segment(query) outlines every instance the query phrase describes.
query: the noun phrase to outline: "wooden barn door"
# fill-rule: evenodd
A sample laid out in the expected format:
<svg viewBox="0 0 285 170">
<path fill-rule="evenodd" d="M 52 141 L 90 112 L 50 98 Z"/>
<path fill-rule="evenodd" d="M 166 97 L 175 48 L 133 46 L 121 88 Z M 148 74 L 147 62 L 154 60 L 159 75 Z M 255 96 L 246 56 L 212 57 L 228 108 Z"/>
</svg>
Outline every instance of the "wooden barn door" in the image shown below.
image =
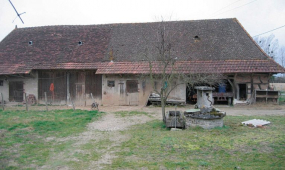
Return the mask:
<svg viewBox="0 0 285 170">
<path fill-rule="evenodd" d="M 76 95 L 76 103 L 80 105 L 83 105 L 85 101 L 85 93 L 86 95 L 85 90 L 85 73 L 83 72 L 79 72 L 78 75 L 77 83 L 75 83 Z"/>
<path fill-rule="evenodd" d="M 101 100 L 102 98 L 102 75 L 95 74 L 95 71 L 89 71 L 91 72 L 86 72 L 86 73 L 85 90 L 86 94 L 90 95 L 92 92 L 92 94 L 96 101 L 98 99 Z"/>
<path fill-rule="evenodd" d="M 134 106 L 134 105 L 138 105 L 139 103 L 139 99 L 138 84 L 138 80 L 127 80 L 126 83 L 126 89 L 127 101 L 127 105 Z"/>
</svg>

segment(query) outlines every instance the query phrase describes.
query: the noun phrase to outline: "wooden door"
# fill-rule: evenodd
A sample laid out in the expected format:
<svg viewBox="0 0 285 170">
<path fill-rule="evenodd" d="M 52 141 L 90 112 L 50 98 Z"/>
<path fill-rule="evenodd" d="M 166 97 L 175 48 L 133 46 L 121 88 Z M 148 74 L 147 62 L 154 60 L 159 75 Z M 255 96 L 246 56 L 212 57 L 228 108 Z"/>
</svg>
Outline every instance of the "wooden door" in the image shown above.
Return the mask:
<svg viewBox="0 0 285 170">
<path fill-rule="evenodd" d="M 127 102 L 126 94 L 125 91 L 126 93 L 125 88 L 125 83 L 122 81 L 120 81 L 119 86 L 120 89 L 119 90 L 120 94 L 119 103 L 120 106 L 128 105 Z"/>
<path fill-rule="evenodd" d="M 78 75 L 77 79 L 77 83 L 75 83 L 76 89 L 76 104 L 83 105 L 85 102 L 85 93 L 86 95 L 85 90 L 85 72 L 79 72 Z"/>
<path fill-rule="evenodd" d="M 139 99 L 138 84 L 138 80 L 127 80 L 126 83 L 126 89 L 127 101 L 127 105 L 133 106 L 135 105 L 139 105 Z"/>
</svg>

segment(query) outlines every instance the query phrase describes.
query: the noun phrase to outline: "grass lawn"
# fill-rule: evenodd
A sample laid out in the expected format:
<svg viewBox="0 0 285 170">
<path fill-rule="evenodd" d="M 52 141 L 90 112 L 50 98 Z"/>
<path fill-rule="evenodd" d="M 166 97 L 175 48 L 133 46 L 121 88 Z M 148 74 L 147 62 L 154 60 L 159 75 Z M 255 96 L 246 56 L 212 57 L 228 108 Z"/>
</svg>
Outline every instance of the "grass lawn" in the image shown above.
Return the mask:
<svg viewBox="0 0 285 170">
<path fill-rule="evenodd" d="M 116 159 L 111 166 L 114 169 L 120 168 L 123 169 L 129 168 L 134 169 L 138 169 L 145 166 L 149 169 L 157 169 L 161 168 L 172 169 L 257 169 L 285 169 L 285 116 L 260 117 L 256 116 L 252 117 L 246 116 L 228 116 L 224 118 L 226 126 L 222 128 L 218 128 L 210 130 L 205 130 L 201 128 L 193 128 L 182 131 L 170 131 L 164 127 L 163 123 L 156 121 L 150 122 L 142 126 L 139 126 L 124 132 L 132 134 L 132 138 L 121 146 L 122 152 L 118 153 L 122 155 Z M 252 119 L 254 118 L 269 120 L 273 123 L 265 128 L 251 128 L 239 125 L 243 121 Z"/>
<path fill-rule="evenodd" d="M 50 155 L 55 152 L 59 152 L 62 148 L 70 146 L 68 142 L 60 144 L 51 142 L 46 140 L 47 137 L 65 137 L 83 132 L 86 128 L 87 123 L 95 120 L 103 114 L 96 111 L 68 110 L 60 110 L 45 112 L 47 111 L 4 111 L 0 110 L 0 169 L 34 169 L 31 167 L 36 167 L 44 165 Z"/>
<path fill-rule="evenodd" d="M 181 131 L 169 131 L 160 120 L 156 120 L 143 124 L 132 126 L 127 130 L 111 132 L 96 131 L 97 139 L 91 140 L 81 143 L 71 140 L 55 140 L 77 135 L 87 130 L 86 124 L 94 121 L 103 114 L 96 111 L 66 110 L 57 110 L 59 111 L 40 112 L 32 111 L 28 112 L 20 111 L 0 111 L 0 169 L 36 169 L 45 165 L 53 164 L 50 169 L 56 169 L 59 167 L 67 167 L 71 169 L 86 169 L 91 166 L 95 169 L 94 161 L 99 160 L 106 150 L 113 154 L 111 163 L 106 163 L 100 166 L 104 169 L 220 169 L 280 169 L 285 168 L 285 116 L 226 116 L 224 119 L 226 125 L 222 128 L 218 128 L 210 130 L 205 130 L 201 128 L 192 128 Z M 239 123 L 253 118 L 271 121 L 270 125 L 263 128 L 253 128 L 242 126 Z M 144 116 L 149 114 L 140 112 L 117 112 L 116 115 L 125 118 L 129 116 L 140 115 Z M 113 136 L 111 135 L 116 135 L 129 136 L 117 145 L 111 145 Z M 48 159 L 54 155 L 60 155 L 55 162 Z M 69 152 L 71 148 L 77 147 L 81 149 L 76 152 Z M 68 160 L 59 159 L 68 156 Z M 54 140 L 47 140 L 50 136 Z"/>
</svg>

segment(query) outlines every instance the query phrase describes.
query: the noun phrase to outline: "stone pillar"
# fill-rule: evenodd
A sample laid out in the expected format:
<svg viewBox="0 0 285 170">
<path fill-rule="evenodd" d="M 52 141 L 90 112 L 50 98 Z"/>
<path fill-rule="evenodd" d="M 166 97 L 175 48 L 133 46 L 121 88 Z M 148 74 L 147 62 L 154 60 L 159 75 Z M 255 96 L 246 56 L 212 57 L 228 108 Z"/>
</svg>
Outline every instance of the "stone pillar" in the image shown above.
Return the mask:
<svg viewBox="0 0 285 170">
<path fill-rule="evenodd" d="M 196 86 L 195 89 L 197 89 L 197 101 L 196 105 L 198 108 L 207 107 L 207 108 L 212 106 L 214 103 L 213 97 L 212 94 L 212 90 L 216 89 L 215 88 L 206 86 Z"/>
</svg>

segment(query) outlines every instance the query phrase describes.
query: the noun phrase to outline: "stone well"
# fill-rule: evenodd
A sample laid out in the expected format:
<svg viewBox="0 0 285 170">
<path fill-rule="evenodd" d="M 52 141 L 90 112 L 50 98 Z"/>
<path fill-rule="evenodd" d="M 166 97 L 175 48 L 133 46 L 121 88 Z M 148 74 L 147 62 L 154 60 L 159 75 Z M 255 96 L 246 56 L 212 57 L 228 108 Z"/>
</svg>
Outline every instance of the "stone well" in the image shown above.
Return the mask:
<svg viewBox="0 0 285 170">
<path fill-rule="evenodd" d="M 196 109 L 192 109 L 184 111 L 185 123 L 185 128 L 199 126 L 205 129 L 209 129 L 217 127 L 223 127 L 224 123 L 223 121 L 223 117 L 226 116 L 226 112 L 220 111 L 220 110 L 213 107 L 213 101 L 212 90 L 214 90 L 214 88 L 206 86 L 198 86 L 194 88 L 197 89 L 197 103 L 195 106 Z"/>
</svg>

